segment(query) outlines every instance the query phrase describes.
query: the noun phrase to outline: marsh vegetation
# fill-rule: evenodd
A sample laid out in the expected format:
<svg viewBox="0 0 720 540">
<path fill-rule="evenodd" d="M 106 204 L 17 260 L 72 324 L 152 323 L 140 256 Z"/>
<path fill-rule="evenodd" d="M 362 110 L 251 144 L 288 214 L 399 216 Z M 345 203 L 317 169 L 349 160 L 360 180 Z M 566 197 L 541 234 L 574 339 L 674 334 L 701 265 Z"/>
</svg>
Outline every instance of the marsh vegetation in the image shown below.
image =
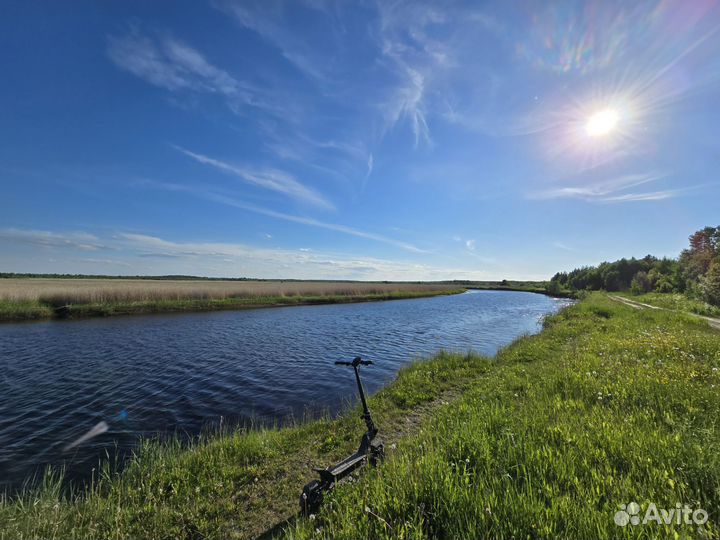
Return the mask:
<svg viewBox="0 0 720 540">
<path fill-rule="evenodd" d="M 227 309 L 238 309 L 243 307 L 363 301 L 410 298 L 460 292 L 465 289 L 453 284 L 283 281 L 220 280 L 89 279 L 36 278 L 0 278 L 0 320 L 38 319 L 56 317 L 106 316 L 120 314 Z"/>
</svg>

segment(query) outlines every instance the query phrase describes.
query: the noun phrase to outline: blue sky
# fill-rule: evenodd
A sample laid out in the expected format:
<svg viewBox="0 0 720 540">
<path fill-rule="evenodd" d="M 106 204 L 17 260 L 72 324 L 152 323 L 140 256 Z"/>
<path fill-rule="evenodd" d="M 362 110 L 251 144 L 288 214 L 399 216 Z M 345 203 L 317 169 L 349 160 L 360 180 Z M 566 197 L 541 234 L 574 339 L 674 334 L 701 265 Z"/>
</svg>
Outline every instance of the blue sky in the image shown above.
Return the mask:
<svg viewBox="0 0 720 540">
<path fill-rule="evenodd" d="M 0 186 L 0 271 L 361 279 L 460 279 L 547 278 L 557 271 L 627 256 L 677 255 L 693 231 L 720 222 L 720 4 L 713 0 L 645 2 L 328 2 L 320 0 L 241 2 L 221 1 L 5 2 L 0 10 Z M 597 134 L 589 121 L 612 118 Z"/>
</svg>

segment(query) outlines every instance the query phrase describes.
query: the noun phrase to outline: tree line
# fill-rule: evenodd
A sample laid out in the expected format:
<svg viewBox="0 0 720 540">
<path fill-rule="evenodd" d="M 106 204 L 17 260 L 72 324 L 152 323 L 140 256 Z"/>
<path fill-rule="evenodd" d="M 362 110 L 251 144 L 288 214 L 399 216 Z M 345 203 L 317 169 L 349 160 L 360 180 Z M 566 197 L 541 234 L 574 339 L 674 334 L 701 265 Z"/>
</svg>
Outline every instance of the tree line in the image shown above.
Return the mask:
<svg viewBox="0 0 720 540">
<path fill-rule="evenodd" d="M 624 258 L 613 262 L 604 262 L 597 266 L 587 266 L 567 272 L 560 272 L 554 275 L 548 285 L 548 292 L 555 293 L 586 290 L 629 291 L 636 294 L 651 292 L 672 293 L 683 293 L 693 298 L 701 299 L 711 304 L 720 306 L 720 226 L 716 227 L 706 227 L 690 235 L 688 248 L 684 249 L 676 259 L 666 258 L 660 259 L 651 255 L 639 259 L 633 258 L 628 259 Z"/>
</svg>

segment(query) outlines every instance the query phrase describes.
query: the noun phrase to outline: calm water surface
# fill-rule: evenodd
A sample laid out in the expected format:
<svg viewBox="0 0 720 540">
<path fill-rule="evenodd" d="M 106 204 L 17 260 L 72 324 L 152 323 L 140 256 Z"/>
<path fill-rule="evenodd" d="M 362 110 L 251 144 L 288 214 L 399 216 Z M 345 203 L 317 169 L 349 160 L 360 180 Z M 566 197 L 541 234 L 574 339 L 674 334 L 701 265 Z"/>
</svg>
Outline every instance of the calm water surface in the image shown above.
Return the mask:
<svg viewBox="0 0 720 540">
<path fill-rule="evenodd" d="M 65 463 L 71 479 L 85 479 L 100 457 L 133 448 L 139 437 L 176 432 L 192 435 L 224 418 L 224 423 L 277 422 L 323 411 L 337 412 L 356 391 L 351 369 L 334 366 L 333 361 L 361 355 L 377 363 L 362 373 L 367 390 L 372 393 L 392 380 L 402 365 L 442 349 L 492 354 L 519 336 L 538 331 L 543 317 L 567 305 L 567 301 L 521 292 L 472 291 L 461 295 L 375 303 L 278 308 L 191 314 L 141 316 L 73 321 L 0 325 L 0 491 L 14 488 L 48 464 Z M 108 422 L 109 430 L 67 453 L 62 449 L 101 421 Z"/>
</svg>

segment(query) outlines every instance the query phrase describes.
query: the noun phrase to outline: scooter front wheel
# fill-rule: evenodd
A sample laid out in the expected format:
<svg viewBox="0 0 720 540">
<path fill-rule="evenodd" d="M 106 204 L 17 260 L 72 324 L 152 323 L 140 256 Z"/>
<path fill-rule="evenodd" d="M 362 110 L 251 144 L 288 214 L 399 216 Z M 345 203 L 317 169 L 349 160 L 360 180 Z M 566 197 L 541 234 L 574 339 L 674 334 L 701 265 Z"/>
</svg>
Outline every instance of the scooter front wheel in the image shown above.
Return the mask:
<svg viewBox="0 0 720 540">
<path fill-rule="evenodd" d="M 322 487 L 320 482 L 315 479 L 304 486 L 303 490 L 300 497 L 300 508 L 302 516 L 307 516 L 318 512 L 322 503 L 323 497 Z"/>
</svg>

